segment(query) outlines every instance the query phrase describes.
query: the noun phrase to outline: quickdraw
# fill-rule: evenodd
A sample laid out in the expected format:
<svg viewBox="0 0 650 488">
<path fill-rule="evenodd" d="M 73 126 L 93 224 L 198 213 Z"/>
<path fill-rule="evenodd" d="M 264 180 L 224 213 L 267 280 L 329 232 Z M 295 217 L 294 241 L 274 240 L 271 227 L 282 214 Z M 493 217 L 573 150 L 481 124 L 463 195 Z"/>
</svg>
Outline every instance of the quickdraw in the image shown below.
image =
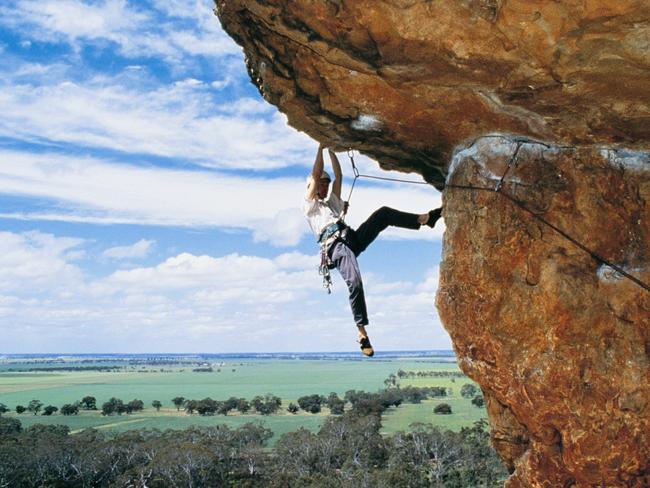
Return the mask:
<svg viewBox="0 0 650 488">
<path fill-rule="evenodd" d="M 323 278 L 323 288 L 327 289 L 328 294 L 331 294 L 332 282 L 330 271 L 331 260 L 329 259 L 327 246 L 323 245 L 321 247 L 321 260 L 319 268 L 319 273 Z"/>
</svg>

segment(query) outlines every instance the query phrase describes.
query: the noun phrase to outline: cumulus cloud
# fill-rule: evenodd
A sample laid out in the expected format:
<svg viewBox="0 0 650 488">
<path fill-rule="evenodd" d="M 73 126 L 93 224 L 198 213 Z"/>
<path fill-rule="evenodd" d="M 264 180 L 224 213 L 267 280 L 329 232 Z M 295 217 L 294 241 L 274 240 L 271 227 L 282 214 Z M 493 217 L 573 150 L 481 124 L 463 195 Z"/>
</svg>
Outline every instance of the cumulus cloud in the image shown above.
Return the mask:
<svg viewBox="0 0 650 488">
<path fill-rule="evenodd" d="M 137 242 L 128 246 L 118 246 L 107 249 L 101 254 L 105 257 L 116 259 L 129 259 L 146 257 L 150 252 L 153 246 L 154 242 L 153 240 L 142 239 Z"/>
<path fill-rule="evenodd" d="M 101 223 L 130 223 L 198 227 L 214 227 L 248 229 L 252 232 L 255 239 L 281 246 L 296 245 L 308 232 L 308 227 L 298 208 L 304 196 L 304 178 L 287 178 L 239 177 L 217 172 L 176 170 L 126 165 L 107 160 L 62 156 L 56 153 L 36 154 L 0 149 L 0 158 L 5 163 L 0 170 L 0 193 L 49 199 L 55 202 L 49 211 L 2 213 L 2 217 Z M 440 196 L 431 189 L 408 186 L 364 187 L 358 186 L 347 218 L 350 225 L 357 226 L 381 205 L 389 205 L 405 210 L 419 213 L 440 204 Z M 419 231 L 387 230 L 380 238 L 439 240 L 443 227 L 442 223 L 432 231 L 427 228 Z"/>
<path fill-rule="evenodd" d="M 96 2 L 76 0 L 11 0 L 0 8 L 0 25 L 18 31 L 23 35 L 27 31 L 34 40 L 49 42 L 68 43 L 78 50 L 83 43 L 96 42 L 109 42 L 117 45 L 122 55 L 129 57 L 160 57 L 170 62 L 179 62 L 188 55 L 199 55 L 213 57 L 232 55 L 241 56 L 241 51 L 231 39 L 223 33 L 212 13 L 212 2 L 208 0 L 187 2 L 182 7 L 178 2 L 173 6 L 157 1 L 152 5 L 139 6 L 125 0 L 104 0 Z M 191 17 L 194 22 L 184 24 L 169 22 L 174 17 Z"/>
<path fill-rule="evenodd" d="M 22 233 L 0 232 L 0 293 L 29 290 L 33 292 L 47 291 L 57 293 L 80 282 L 82 278 L 82 271 L 71 262 L 78 256 L 74 251 L 85 242 L 76 238 L 59 237 L 49 234 L 36 231 Z"/>
<path fill-rule="evenodd" d="M 67 256 L 68 251 L 84 245 L 82 240 L 36 232 L 20 233 L 0 233 L 0 323 L 5 351 L 35 350 L 96 351 L 139 351 L 146 343 L 146 350 L 197 351 L 350 350 L 354 348 L 355 331 L 347 301 L 347 291 L 340 277 L 336 276 L 334 293 L 328 296 L 323 290 L 316 270 L 317 257 L 294 252 L 267 257 L 232 254 L 221 256 L 196 255 L 184 252 L 169 257 L 154 265 L 115 270 L 102 277 L 86 276 Z M 384 349 L 448 346 L 448 339 L 432 319 L 434 290 L 420 291 L 422 284 L 405 281 L 392 283 L 368 272 L 368 298 L 373 338 Z"/>
</svg>

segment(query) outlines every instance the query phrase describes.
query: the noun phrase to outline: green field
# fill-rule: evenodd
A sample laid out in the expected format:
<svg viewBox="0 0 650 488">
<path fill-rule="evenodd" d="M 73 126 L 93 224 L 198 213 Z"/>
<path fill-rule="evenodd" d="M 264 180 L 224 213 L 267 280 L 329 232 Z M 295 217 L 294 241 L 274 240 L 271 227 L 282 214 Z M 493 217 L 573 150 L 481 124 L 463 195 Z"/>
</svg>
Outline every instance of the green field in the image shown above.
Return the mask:
<svg viewBox="0 0 650 488">
<path fill-rule="evenodd" d="M 353 389 L 374 392 L 381 390 L 388 375 L 401 369 L 409 371 L 425 370 L 458 371 L 456 364 L 445 364 L 425 359 L 360 360 L 323 360 L 265 360 L 237 361 L 213 364 L 214 372 L 208 373 L 191 372 L 192 366 L 164 367 L 165 373 L 156 367 L 131 368 L 118 372 L 58 372 L 30 373 L 0 372 L 0 401 L 13 411 L 16 405 L 26 405 L 33 399 L 59 407 L 66 403 L 72 403 L 88 395 L 96 397 L 98 408 L 111 397 L 117 397 L 127 402 L 136 398 L 144 401 L 146 409 L 142 412 L 129 415 L 103 417 L 98 412 L 83 412 L 79 415 L 67 417 L 58 414 L 50 417 L 36 416 L 27 413 L 16 415 L 26 427 L 35 423 L 62 424 L 69 426 L 72 431 L 93 427 L 112 433 L 135 428 L 181 429 L 194 425 L 211 425 L 224 423 L 236 427 L 247 422 L 261 422 L 278 435 L 304 427 L 313 431 L 318 429 L 326 418 L 327 409 L 316 415 L 301 413 L 293 415 L 286 412 L 286 406 L 301 396 L 315 393 L 325 395 L 335 391 L 342 397 L 347 390 Z M 401 386 L 442 386 L 453 389 L 453 395 L 443 400 L 452 406 L 453 415 L 434 415 L 432 411 L 438 400 L 427 400 L 418 405 L 406 404 L 388 410 L 383 417 L 384 431 L 389 432 L 406 429 L 412 422 L 426 422 L 456 430 L 486 416 L 485 410 L 474 407 L 469 400 L 459 396 L 460 387 L 471 380 L 464 378 L 426 378 L 405 378 L 400 381 Z M 250 398 L 272 392 L 283 400 L 283 411 L 270 417 L 253 414 L 204 417 L 177 413 L 171 402 L 171 397 L 182 396 L 189 399 L 213 398 L 220 401 L 232 396 Z M 150 407 L 152 400 L 160 400 L 164 405 L 159 413 Z"/>
</svg>

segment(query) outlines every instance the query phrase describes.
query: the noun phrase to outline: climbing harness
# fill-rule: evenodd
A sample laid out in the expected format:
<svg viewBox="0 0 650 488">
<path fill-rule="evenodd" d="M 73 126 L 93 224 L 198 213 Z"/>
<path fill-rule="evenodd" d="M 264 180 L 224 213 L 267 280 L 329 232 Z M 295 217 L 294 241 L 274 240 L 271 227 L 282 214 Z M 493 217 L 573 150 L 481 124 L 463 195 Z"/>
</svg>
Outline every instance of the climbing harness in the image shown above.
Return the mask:
<svg viewBox="0 0 650 488">
<path fill-rule="evenodd" d="M 416 184 L 427 184 L 426 182 L 422 182 L 385 177 L 361 174 L 355 165 L 353 149 L 349 149 L 347 152 L 353 171 L 354 177 L 348 197 L 344 204 L 342 215 L 339 221 L 327 227 L 321 234 L 318 241 L 320 245 L 320 259 L 319 273 L 323 278 L 323 288 L 327 288 L 328 294 L 331 294 L 332 282 L 330 271 L 335 267 L 329 256 L 329 250 L 332 245 L 341 238 L 341 233 L 346 227 L 344 222 L 349 207 L 349 203 L 358 178 L 366 177 L 365 178 Z"/>
<path fill-rule="evenodd" d="M 516 206 L 528 213 L 534 218 L 545 225 L 549 227 L 565 239 L 569 241 L 592 257 L 596 261 L 609 267 L 614 270 L 622 276 L 630 280 L 650 293 L 650 285 L 627 272 L 621 267 L 613 263 L 585 245 L 569 234 L 530 209 L 523 203 L 511 195 L 503 191 L 502 188 L 505 178 L 512 166 L 517 164 L 517 157 L 523 141 L 517 141 L 517 146 L 499 182 L 495 188 L 482 187 L 471 185 L 446 184 L 444 189 L 460 189 L 476 191 L 485 191 L 499 194 L 511 202 Z"/>
<path fill-rule="evenodd" d="M 323 288 L 327 289 L 328 294 L 331 294 L 332 282 L 330 271 L 335 267 L 329 256 L 329 249 L 340 237 L 341 232 L 346 226 L 341 222 L 337 222 L 326 227 L 319 237 L 320 249 L 320 258 L 319 273 L 323 278 Z"/>
</svg>

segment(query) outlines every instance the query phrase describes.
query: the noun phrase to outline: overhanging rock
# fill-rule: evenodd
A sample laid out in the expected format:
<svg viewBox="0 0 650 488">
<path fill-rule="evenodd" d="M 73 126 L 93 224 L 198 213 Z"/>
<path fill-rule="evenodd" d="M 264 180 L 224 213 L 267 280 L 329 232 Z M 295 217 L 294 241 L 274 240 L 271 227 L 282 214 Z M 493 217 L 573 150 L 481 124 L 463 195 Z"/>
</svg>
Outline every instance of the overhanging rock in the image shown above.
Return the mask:
<svg viewBox="0 0 650 488">
<path fill-rule="evenodd" d="M 441 189 L 452 150 L 459 144 L 493 132 L 511 133 L 567 145 L 605 144 L 637 149 L 650 148 L 650 3 L 644 0 L 590 1 L 470 0 L 438 1 L 396 0 L 217 0 L 217 12 L 225 29 L 244 47 L 251 77 L 266 99 L 287 115 L 291 125 L 321 141 L 340 148 L 353 147 L 377 159 L 383 167 L 418 172 Z"/>
</svg>

